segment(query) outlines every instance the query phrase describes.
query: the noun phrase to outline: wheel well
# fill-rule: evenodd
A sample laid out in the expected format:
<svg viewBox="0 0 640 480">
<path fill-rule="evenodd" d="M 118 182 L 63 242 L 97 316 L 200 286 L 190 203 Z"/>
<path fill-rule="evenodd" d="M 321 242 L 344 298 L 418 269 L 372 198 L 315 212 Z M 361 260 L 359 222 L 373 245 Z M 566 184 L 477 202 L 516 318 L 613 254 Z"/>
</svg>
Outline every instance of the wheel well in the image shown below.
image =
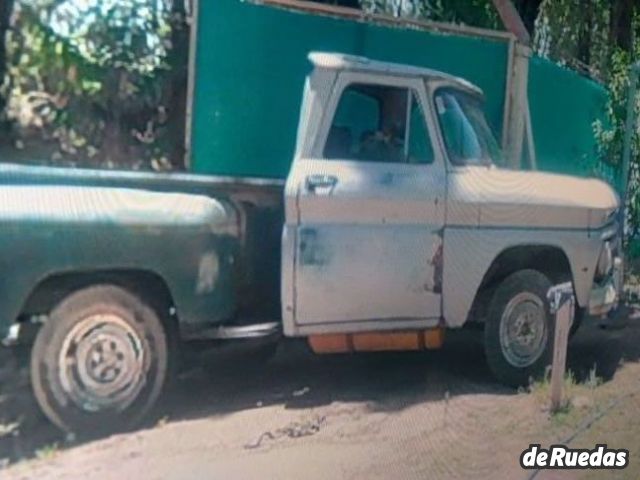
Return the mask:
<svg viewBox="0 0 640 480">
<path fill-rule="evenodd" d="M 154 272 L 143 270 L 123 270 L 80 271 L 59 273 L 50 275 L 40 281 L 31 292 L 24 303 L 20 316 L 24 318 L 36 315 L 46 315 L 63 298 L 72 292 L 91 285 L 102 284 L 110 284 L 117 285 L 139 296 L 149 303 L 158 313 L 164 321 L 170 317 L 170 311 L 173 306 L 173 299 L 170 291 L 163 278 Z"/>
<path fill-rule="evenodd" d="M 485 274 L 475 297 L 469 316 L 469 321 L 484 322 L 489 301 L 495 288 L 509 275 L 523 269 L 532 269 L 544 274 L 555 284 L 572 280 L 571 266 L 565 253 L 561 248 L 541 245 L 524 245 L 506 249 L 496 257 Z"/>
</svg>

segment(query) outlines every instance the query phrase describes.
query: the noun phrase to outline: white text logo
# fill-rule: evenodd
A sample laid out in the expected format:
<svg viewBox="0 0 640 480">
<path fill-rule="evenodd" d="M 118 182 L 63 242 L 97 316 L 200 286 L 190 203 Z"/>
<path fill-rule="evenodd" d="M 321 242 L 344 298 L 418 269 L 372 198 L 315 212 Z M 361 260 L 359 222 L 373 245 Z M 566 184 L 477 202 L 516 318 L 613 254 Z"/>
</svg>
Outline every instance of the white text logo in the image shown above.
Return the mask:
<svg viewBox="0 0 640 480">
<path fill-rule="evenodd" d="M 553 445 L 548 449 L 541 448 L 540 444 L 531 444 L 528 449 L 523 452 L 520 458 L 520 464 L 522 468 L 527 469 L 622 469 L 628 466 L 629 460 L 629 451 L 625 449 L 616 450 L 608 449 L 607 445 L 602 444 L 596 445 L 595 449 L 591 450 L 587 449 L 572 449 L 562 445 Z"/>
</svg>

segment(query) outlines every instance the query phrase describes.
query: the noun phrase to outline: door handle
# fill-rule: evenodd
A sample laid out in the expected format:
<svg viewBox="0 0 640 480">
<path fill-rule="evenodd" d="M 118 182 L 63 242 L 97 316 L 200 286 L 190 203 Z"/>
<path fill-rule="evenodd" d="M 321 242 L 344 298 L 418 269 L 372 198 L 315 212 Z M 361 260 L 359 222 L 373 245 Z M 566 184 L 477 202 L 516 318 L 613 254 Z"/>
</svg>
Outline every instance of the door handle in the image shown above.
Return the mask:
<svg viewBox="0 0 640 480">
<path fill-rule="evenodd" d="M 331 175 L 324 175 L 321 174 L 317 175 L 311 175 L 306 178 L 306 187 L 308 191 L 315 193 L 317 188 L 325 188 L 325 189 L 334 187 L 338 181 L 338 177 Z"/>
</svg>

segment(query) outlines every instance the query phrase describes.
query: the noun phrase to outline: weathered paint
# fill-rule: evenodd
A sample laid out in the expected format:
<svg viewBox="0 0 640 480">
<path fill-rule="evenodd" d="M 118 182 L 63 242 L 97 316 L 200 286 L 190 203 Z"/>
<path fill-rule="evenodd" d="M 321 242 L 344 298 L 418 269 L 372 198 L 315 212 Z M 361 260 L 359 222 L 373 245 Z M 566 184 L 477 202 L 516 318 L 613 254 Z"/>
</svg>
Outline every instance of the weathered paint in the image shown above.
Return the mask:
<svg viewBox="0 0 640 480">
<path fill-rule="evenodd" d="M 5 273 L 0 281 L 1 329 L 4 333 L 20 313 L 26 299 L 38 283 L 54 275 L 95 272 L 142 271 L 155 274 L 165 281 L 172 295 L 178 315 L 186 325 L 218 321 L 230 315 L 235 306 L 235 293 L 231 263 L 237 243 L 234 212 L 220 201 L 206 196 L 103 187 L 5 185 L 0 190 L 0 238 L 3 254 L 0 266 Z M 215 252 L 217 265 L 206 272 L 208 287 L 202 289 L 202 261 L 210 264 L 211 252 Z"/>
<path fill-rule="evenodd" d="M 494 260 L 509 248 L 527 246 L 554 247 L 565 253 L 570 266 L 578 305 L 587 306 L 592 293 L 594 274 L 605 231 L 611 227 L 611 218 L 620 203 L 614 191 L 603 182 L 550 174 L 512 171 L 491 167 L 453 167 L 448 163 L 432 106 L 432 93 L 444 85 L 474 93 L 474 87 L 450 77 L 428 71 L 345 56 L 324 54 L 310 56 L 316 67 L 308 80 L 295 160 L 285 188 L 286 223 L 283 239 L 283 307 L 284 329 L 287 336 L 420 329 L 437 325 L 442 319 L 448 327 L 458 327 L 466 323 L 475 297 Z M 435 161 L 428 165 L 391 164 L 322 159 L 324 144 L 341 92 L 352 82 L 384 84 L 412 88 L 419 93 L 432 145 L 436 146 Z M 318 192 L 308 189 L 308 179 L 319 174 L 336 179 L 329 190 Z"/>
<path fill-rule="evenodd" d="M 252 262 L 258 247 L 278 252 L 278 240 L 272 241 L 270 233 L 260 223 L 246 218 L 246 210 L 239 207 L 243 201 L 260 206 L 260 219 L 268 219 L 280 228 L 282 189 L 278 182 L 255 179 L 234 179 L 179 173 L 125 172 L 0 164 L 0 235 L 3 251 L 0 267 L 4 273 L 0 282 L 0 336 L 4 336 L 8 328 L 21 312 L 25 301 L 39 282 L 61 275 L 140 271 L 156 275 L 165 282 L 173 298 L 183 329 L 195 331 L 210 324 L 230 319 L 237 309 L 239 282 L 251 281 L 255 284 L 278 286 L 278 267 L 264 272 L 259 261 Z M 243 271 L 250 258 L 253 267 L 248 273 Z M 277 303 L 277 294 L 270 295 Z"/>
<path fill-rule="evenodd" d="M 595 267 L 610 216 L 619 203 L 614 193 L 602 183 L 549 175 L 531 175 L 481 167 L 453 168 L 448 164 L 431 104 L 435 85 L 475 91 L 467 82 L 429 71 L 339 56 L 324 56 L 306 83 L 296 153 L 285 191 L 285 223 L 282 235 L 282 312 L 285 335 L 303 335 L 421 330 L 443 325 L 458 327 L 465 322 L 478 287 L 494 259 L 506 248 L 523 245 L 550 245 L 564 250 L 571 266 L 578 304 L 585 305 L 590 295 Z M 280 190 L 277 182 L 247 179 L 241 180 L 183 174 L 153 174 L 0 166 L 0 235 L 6 255 L 0 265 L 9 273 L 0 281 L 1 329 L 5 334 L 33 287 L 48 276 L 68 272 L 140 270 L 156 274 L 167 282 L 184 326 L 195 327 L 231 319 L 240 305 L 239 296 L 255 300 L 254 290 L 243 296 L 237 281 L 246 270 L 266 273 L 258 283 L 277 285 L 277 268 L 270 268 L 266 258 L 277 259 L 277 247 L 267 240 L 274 224 L 279 227 Z M 321 154 L 340 93 L 351 82 L 372 80 L 382 84 L 411 88 L 418 96 L 435 153 L 433 163 L 426 165 L 389 164 L 322 159 Z M 309 177 L 317 175 L 336 179 L 328 188 L 310 189 Z M 437 338 L 420 337 L 425 345 L 438 343 Z M 567 195 L 570 189 L 588 196 Z"/>
<path fill-rule="evenodd" d="M 533 228 L 576 229 L 600 228 L 610 220 L 610 215 L 618 208 L 619 198 L 613 189 L 603 181 L 541 172 L 530 172 L 471 166 L 459 170 L 453 169 L 447 177 L 448 226 L 521 227 Z"/>
<path fill-rule="evenodd" d="M 313 335 L 308 337 L 309 345 L 314 353 L 319 354 L 348 353 L 353 351 L 350 334 L 324 334 L 322 335 Z"/>
<path fill-rule="evenodd" d="M 444 328 L 434 328 L 429 330 L 411 331 L 369 332 L 346 334 L 335 334 L 313 335 L 308 337 L 309 344 L 314 353 L 323 354 L 362 352 L 397 351 L 414 351 L 428 349 L 440 349 L 444 341 Z"/>
<path fill-rule="evenodd" d="M 300 246 L 299 250 L 300 265 L 309 267 L 311 266 L 318 267 L 322 267 L 326 265 L 331 261 L 330 252 L 326 247 L 326 242 L 319 238 L 317 229 L 309 228 L 300 229 Z"/>
<path fill-rule="evenodd" d="M 209 252 L 206 252 L 201 256 L 198 268 L 198 277 L 196 287 L 196 292 L 199 294 L 205 294 L 213 292 L 219 276 L 220 266 L 220 261 L 217 252 L 213 251 Z"/>
<path fill-rule="evenodd" d="M 446 229 L 444 248 L 444 279 L 443 314 L 447 325 L 453 327 L 462 326 L 467 320 L 473 301 L 485 275 L 494 261 L 502 252 L 514 247 L 545 246 L 556 248 L 565 254 L 570 264 L 577 301 L 580 306 L 586 306 L 589 300 L 595 268 L 602 243 L 598 232 L 590 236 L 588 229 L 561 230 L 555 229 L 515 229 L 506 227 L 499 228 L 451 227 Z M 461 256 L 461 252 L 472 252 Z"/>
<path fill-rule="evenodd" d="M 371 324 L 390 323 L 402 329 L 411 325 L 430 326 L 441 317 L 441 302 L 437 287 L 438 265 L 431 262 L 433 248 L 440 244 L 445 212 L 445 170 L 443 157 L 436 150 L 434 162 L 429 165 L 390 164 L 342 160 L 322 161 L 324 143 L 341 93 L 350 83 L 370 80 L 371 71 L 375 72 L 376 82 L 410 88 L 418 95 L 424 111 L 429 112 L 428 101 L 420 74 L 458 84 L 462 88 L 477 92 L 475 87 L 459 79 L 429 70 L 369 61 L 343 55 L 313 54 L 311 58 L 316 67 L 307 84 L 296 158 L 287 182 L 285 198 L 286 222 L 283 262 L 293 261 L 293 272 L 283 277 L 285 331 L 297 334 L 313 333 L 330 323 L 332 330 L 350 326 L 364 332 Z M 309 179 L 316 176 L 332 177 L 336 182 L 328 189 L 309 188 Z M 426 128 L 435 129 L 432 118 L 425 118 Z"/>
<path fill-rule="evenodd" d="M 352 342 L 354 351 L 359 352 L 363 352 L 368 351 L 372 352 L 377 351 L 402 351 L 419 350 L 423 348 L 423 338 L 421 333 L 415 332 L 373 332 L 352 335 Z"/>
<path fill-rule="evenodd" d="M 557 248 L 565 254 L 570 264 L 578 305 L 588 307 L 596 264 L 602 244 L 601 233 L 620 203 L 615 192 L 604 182 L 541 172 L 520 172 L 481 167 L 467 167 L 449 172 L 447 180 L 447 224 L 445 228 L 443 315 L 448 326 L 461 326 L 465 322 L 478 289 L 491 264 L 505 250 L 520 246 L 545 246 Z M 455 288 L 455 296 L 445 294 Z M 473 255 L 459 255 L 473 250 Z"/>
<path fill-rule="evenodd" d="M 431 285 L 425 283 L 425 289 L 441 294 L 442 292 L 443 264 L 443 234 L 444 228 L 439 232 L 438 232 L 436 240 L 433 245 L 431 259 L 428 261 L 433 269 L 433 281 Z"/>
<path fill-rule="evenodd" d="M 446 328 L 439 327 L 426 330 L 423 332 L 424 340 L 424 345 L 426 349 L 431 350 L 435 350 L 440 348 L 444 345 Z"/>
</svg>

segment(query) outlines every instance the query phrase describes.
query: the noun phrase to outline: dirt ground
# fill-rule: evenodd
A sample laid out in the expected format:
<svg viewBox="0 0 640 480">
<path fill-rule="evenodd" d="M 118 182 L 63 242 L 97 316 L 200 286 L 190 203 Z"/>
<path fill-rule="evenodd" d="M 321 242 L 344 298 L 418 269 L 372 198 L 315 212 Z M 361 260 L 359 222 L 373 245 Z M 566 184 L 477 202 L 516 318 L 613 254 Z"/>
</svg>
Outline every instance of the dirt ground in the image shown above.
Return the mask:
<svg viewBox="0 0 640 480">
<path fill-rule="evenodd" d="M 166 396 L 158 421 L 140 430 L 91 441 L 65 440 L 38 414 L 25 379 L 7 359 L 0 368 L 0 408 L 3 424 L 0 428 L 0 458 L 5 458 L 0 477 L 5 480 L 87 478 L 94 480 L 131 478 L 158 479 L 320 479 L 531 478 L 640 478 L 640 322 L 633 313 L 620 319 L 616 328 L 602 330 L 594 321 L 582 328 L 572 343 L 568 362 L 576 380 L 566 382 L 571 405 L 564 412 L 551 416 L 547 410 L 548 385 L 543 383 L 521 392 L 499 386 L 493 379 L 484 360 L 480 332 L 464 331 L 450 335 L 442 351 L 414 354 L 392 354 L 315 357 L 300 343 L 283 344 L 274 360 L 261 367 L 232 362 L 233 368 L 220 368 L 215 362 L 183 372 L 174 391 Z M 600 443 L 630 450 L 630 466 L 623 471 L 526 472 L 519 467 L 520 453 L 532 443 L 567 443 L 571 446 L 591 448 Z"/>
</svg>

